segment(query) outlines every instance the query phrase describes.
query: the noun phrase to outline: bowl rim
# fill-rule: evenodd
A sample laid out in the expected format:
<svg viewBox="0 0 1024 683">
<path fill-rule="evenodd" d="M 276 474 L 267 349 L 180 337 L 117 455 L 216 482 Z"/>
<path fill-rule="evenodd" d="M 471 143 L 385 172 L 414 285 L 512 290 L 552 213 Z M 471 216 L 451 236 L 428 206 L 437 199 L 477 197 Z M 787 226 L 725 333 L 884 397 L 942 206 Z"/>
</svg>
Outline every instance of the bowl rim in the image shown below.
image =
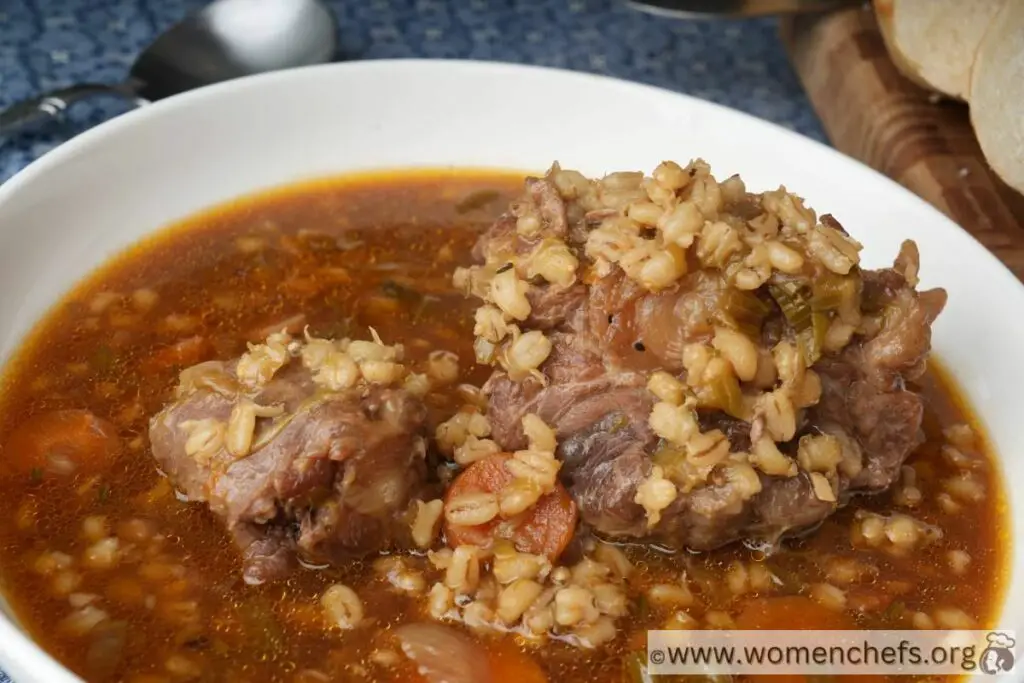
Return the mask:
<svg viewBox="0 0 1024 683">
<path fill-rule="evenodd" d="M 474 59 L 386 58 L 335 62 L 292 68 L 245 76 L 183 92 L 110 118 L 64 142 L 35 159 L 0 185 L 0 206 L 28 183 L 121 130 L 140 125 L 150 118 L 167 115 L 196 103 L 230 96 L 236 92 L 269 86 L 277 82 L 310 77 L 342 71 L 406 69 L 491 72 L 496 78 L 505 73 L 521 72 L 592 83 L 624 90 L 678 99 L 691 107 L 727 114 L 750 126 L 766 127 L 794 144 L 807 146 L 827 155 L 837 164 L 857 168 L 860 173 L 867 172 L 903 196 L 905 201 L 916 203 L 918 209 L 930 212 L 936 220 L 956 230 L 974 243 L 977 251 L 972 257 L 986 259 L 985 265 L 994 268 L 1004 284 L 1024 294 L 1024 283 L 997 257 L 972 234 L 928 202 L 885 174 L 827 144 L 806 136 L 777 123 L 736 108 L 658 86 L 613 76 L 550 66 Z"/>
<path fill-rule="evenodd" d="M 988 270 L 986 276 L 1024 302 L 1024 285 L 1005 264 L 974 237 L 934 207 L 895 181 L 831 147 L 775 123 L 727 106 L 656 86 L 609 76 L 555 67 L 478 60 L 400 59 L 382 59 L 329 63 L 248 76 L 188 91 L 112 118 L 55 147 L 23 168 L 0 186 L 0 208 L 29 184 L 42 178 L 54 168 L 118 136 L 122 132 L 156 118 L 172 116 L 181 109 L 230 97 L 239 92 L 265 88 L 279 82 L 305 78 L 330 79 L 331 74 L 365 70 L 369 71 L 418 70 L 426 77 L 433 73 L 461 70 L 477 72 L 497 78 L 515 72 L 579 82 L 589 81 L 625 93 L 647 93 L 678 101 L 686 106 L 715 113 L 727 112 L 745 125 L 771 129 L 774 134 L 784 137 L 787 144 L 810 146 L 828 154 L 835 164 L 858 168 L 859 173 L 867 171 L 925 211 L 930 212 L 936 223 L 945 223 L 948 231 L 955 229 L 975 244 L 969 257 L 973 263 Z M 82 681 L 23 631 L 5 613 L 0 613 L 0 659 L 12 677 L 23 674 L 55 683 L 70 683 Z M 995 458 L 997 469 L 1002 469 L 1002 457 L 997 451 Z M 1007 522 L 1013 524 L 1013 512 L 1007 511 Z M 1005 594 L 1000 614 L 1008 607 Z M 1007 553 L 1006 562 L 1012 563 L 1012 553 Z"/>
</svg>

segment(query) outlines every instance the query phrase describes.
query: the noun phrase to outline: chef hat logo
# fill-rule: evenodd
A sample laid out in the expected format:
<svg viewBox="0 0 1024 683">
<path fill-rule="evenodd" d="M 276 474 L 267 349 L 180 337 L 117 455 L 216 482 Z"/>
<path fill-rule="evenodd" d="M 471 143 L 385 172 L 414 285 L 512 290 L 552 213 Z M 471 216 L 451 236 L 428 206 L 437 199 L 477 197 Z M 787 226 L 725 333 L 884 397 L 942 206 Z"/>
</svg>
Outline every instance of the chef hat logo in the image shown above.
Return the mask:
<svg viewBox="0 0 1024 683">
<path fill-rule="evenodd" d="M 991 675 L 1010 671 L 1015 663 L 1013 648 L 1016 643 L 1014 638 L 1006 633 L 994 631 L 987 634 L 988 647 L 982 653 L 978 665 L 983 673 Z"/>
<path fill-rule="evenodd" d="M 1015 645 L 1015 639 L 1001 632 L 990 632 L 986 637 L 990 647 L 1005 649 L 1012 649 Z"/>
</svg>

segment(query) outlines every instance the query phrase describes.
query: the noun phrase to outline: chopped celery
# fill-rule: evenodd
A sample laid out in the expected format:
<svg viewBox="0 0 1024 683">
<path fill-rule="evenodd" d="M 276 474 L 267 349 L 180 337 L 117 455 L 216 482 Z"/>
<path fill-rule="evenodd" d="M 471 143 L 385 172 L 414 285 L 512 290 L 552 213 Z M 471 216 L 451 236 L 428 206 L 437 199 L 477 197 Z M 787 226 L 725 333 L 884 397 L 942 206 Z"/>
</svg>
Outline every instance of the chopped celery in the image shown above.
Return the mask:
<svg viewBox="0 0 1024 683">
<path fill-rule="evenodd" d="M 661 467 L 667 478 L 674 479 L 673 474 L 682 474 L 685 470 L 686 456 L 685 450 L 681 447 L 664 440 L 661 446 L 656 450 L 652 457 L 653 464 Z"/>
<path fill-rule="evenodd" d="M 742 393 L 737 378 L 731 374 L 722 374 L 712 378 L 697 391 L 698 404 L 700 407 L 718 409 L 741 420 L 745 414 L 745 408 Z"/>
<path fill-rule="evenodd" d="M 883 620 L 889 620 L 898 622 L 904 619 L 910 612 L 904 602 L 900 601 L 894 601 L 886 608 L 882 614 Z"/>
<path fill-rule="evenodd" d="M 624 414 L 619 413 L 613 420 L 608 430 L 608 433 L 614 434 L 630 426 L 630 419 Z"/>
<path fill-rule="evenodd" d="M 833 274 L 822 274 L 812 283 L 811 306 L 816 310 L 831 310 L 839 307 L 844 291 L 844 278 Z"/>
<path fill-rule="evenodd" d="M 759 338 L 762 324 L 764 320 L 771 311 L 771 306 L 752 292 L 729 288 L 722 292 L 714 314 L 717 322 L 722 325 L 741 332 L 747 336 L 755 339 Z"/>
<path fill-rule="evenodd" d="M 838 310 L 846 303 L 851 301 L 856 295 L 857 283 L 854 276 L 841 276 L 829 273 L 819 276 L 812 285 L 811 305 L 814 310 L 821 311 Z"/>
<path fill-rule="evenodd" d="M 643 621 L 650 618 L 652 609 L 646 594 L 641 593 L 633 604 L 634 606 L 632 612 L 633 617 L 638 620 Z"/>
<path fill-rule="evenodd" d="M 804 292 L 804 282 L 797 280 L 781 280 L 776 282 L 771 282 L 768 286 L 770 294 L 779 306 L 790 325 L 798 332 L 810 326 L 811 306 Z"/>
<path fill-rule="evenodd" d="M 797 333 L 797 338 L 805 366 L 810 367 L 821 357 L 824 341 L 830 322 L 829 316 L 825 312 L 813 311 L 811 315 L 810 325 Z"/>
<path fill-rule="evenodd" d="M 784 315 L 794 331 L 805 363 L 809 367 L 820 358 L 824 341 L 830 322 L 828 312 L 812 305 L 812 300 L 806 296 L 803 282 L 794 279 L 769 284 L 769 291 L 782 310 Z"/>
</svg>

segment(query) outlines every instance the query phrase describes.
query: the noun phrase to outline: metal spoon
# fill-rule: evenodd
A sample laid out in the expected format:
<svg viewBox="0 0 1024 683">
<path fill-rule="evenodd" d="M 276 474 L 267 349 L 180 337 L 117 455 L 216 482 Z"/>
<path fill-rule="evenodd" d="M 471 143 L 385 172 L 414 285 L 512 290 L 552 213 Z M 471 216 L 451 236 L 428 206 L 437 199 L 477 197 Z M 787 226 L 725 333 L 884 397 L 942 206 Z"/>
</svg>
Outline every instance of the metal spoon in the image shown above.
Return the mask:
<svg viewBox="0 0 1024 683">
<path fill-rule="evenodd" d="M 251 74 L 330 61 L 334 57 L 336 45 L 336 25 L 333 15 L 320 0 L 217 0 L 163 33 L 139 55 L 131 68 L 128 81 L 115 85 L 87 83 L 56 90 L 15 104 L 0 113 L 0 137 L 16 134 L 53 120 L 74 103 L 101 94 L 117 96 L 139 106 L 194 88 Z"/>
<path fill-rule="evenodd" d="M 675 18 L 735 18 L 823 11 L 863 4 L 865 0 L 627 0 L 627 4 L 636 9 L 657 15 Z"/>
</svg>

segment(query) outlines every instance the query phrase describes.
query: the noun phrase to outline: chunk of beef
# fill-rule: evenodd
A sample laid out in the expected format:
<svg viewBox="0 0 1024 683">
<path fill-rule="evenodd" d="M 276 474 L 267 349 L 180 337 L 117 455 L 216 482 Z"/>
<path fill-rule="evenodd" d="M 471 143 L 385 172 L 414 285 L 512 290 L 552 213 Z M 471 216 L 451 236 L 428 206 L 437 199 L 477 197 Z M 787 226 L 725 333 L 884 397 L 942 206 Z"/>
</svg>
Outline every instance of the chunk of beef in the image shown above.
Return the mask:
<svg viewBox="0 0 1024 683">
<path fill-rule="evenodd" d="M 243 580 L 250 585 L 258 585 L 272 579 L 285 576 L 296 567 L 296 546 L 294 536 L 286 524 L 263 525 L 241 522 L 231 527 L 229 531 L 242 557 Z"/>
<path fill-rule="evenodd" d="M 539 215 L 542 225 L 542 232 L 561 238 L 566 238 L 569 228 L 565 203 L 553 183 L 548 178 L 529 178 L 526 182 L 527 190 Z"/>
<path fill-rule="evenodd" d="M 651 474 L 652 462 L 650 453 L 657 448 L 658 440 L 647 425 L 646 419 L 653 401 L 643 390 L 637 392 L 632 406 L 617 392 L 593 394 L 582 401 L 596 418 L 588 425 L 572 432 L 560 441 L 558 454 L 563 463 L 563 474 L 579 507 L 582 520 L 603 535 L 615 537 L 649 538 L 667 546 L 683 545 L 695 549 L 711 549 L 730 542 L 750 537 L 774 540 L 790 530 L 815 525 L 833 511 L 834 506 L 817 500 L 805 475 L 789 479 L 762 477 L 762 492 L 747 504 L 733 482 L 721 479 L 681 497 L 663 513 L 661 523 L 654 529 L 648 529 L 644 509 L 634 501 L 638 484 Z M 710 416 L 709 423 L 729 430 L 737 442 L 746 437 L 740 421 L 722 416 Z M 558 395 L 570 400 L 564 390 Z M 552 423 L 561 426 L 563 422 L 556 420 Z"/>
<path fill-rule="evenodd" d="M 853 272 L 861 281 L 861 307 L 868 320 L 842 353 L 828 354 L 814 367 L 823 382 L 820 402 L 797 415 L 797 437 L 779 448 L 794 456 L 799 437 L 806 434 L 831 433 L 845 446 L 835 484 L 837 501 L 820 500 L 807 471 L 788 477 L 758 473 L 760 491 L 750 496 L 750 482 L 729 481 L 727 468 L 714 468 L 704 485 L 682 491 L 651 528 L 643 508 L 635 502 L 638 485 L 651 475 L 654 455 L 664 446 L 647 424 L 655 398 L 644 388 L 650 370 L 666 370 L 685 380 L 681 351 L 689 343 L 710 341 L 737 303 L 720 270 L 696 268 L 663 290 L 652 294 L 616 268 L 602 278 L 591 275 L 568 291 L 545 283 L 530 287 L 531 316 L 522 328 L 546 330 L 553 350 L 541 369 L 547 381 L 531 377 L 516 383 L 497 370 L 484 388 L 490 397 L 493 438 L 508 451 L 526 447 L 520 419 L 533 412 L 557 430 L 563 479 L 577 503 L 582 520 L 600 534 L 612 537 L 642 539 L 669 546 L 709 549 L 738 540 L 773 543 L 783 536 L 815 527 L 856 493 L 881 491 L 893 484 L 906 457 L 921 443 L 922 401 L 905 383 L 923 373 L 930 346 L 930 327 L 946 301 L 944 291 L 915 292 L 917 251 L 905 245 L 893 269 Z M 515 233 L 515 220 L 524 215 L 540 215 L 544 234 L 559 234 L 586 261 L 582 248 L 589 226 L 620 212 L 610 209 L 557 208 L 560 198 L 550 180 L 531 180 L 525 195 L 478 243 L 477 254 L 493 260 L 498 253 L 520 254 L 531 241 Z M 781 341 L 796 342 L 796 332 L 776 305 L 763 293 L 754 320 L 761 322 L 755 341 L 768 351 Z M 728 437 L 732 452 L 749 451 L 752 431 L 764 426 L 704 408 L 698 413 L 702 431 L 719 429 Z M 749 194 L 736 203 L 734 215 L 750 220 L 762 211 L 756 197 Z M 822 216 L 824 225 L 845 232 L 831 216 Z"/>
<path fill-rule="evenodd" d="M 793 531 L 803 531 L 814 527 L 834 512 L 836 508 L 834 504 L 818 499 L 806 473 L 801 472 L 797 476 L 789 478 L 767 477 L 761 476 L 764 484 L 762 491 L 751 500 L 751 517 L 754 521 L 751 528 L 745 535 L 750 538 L 766 541 L 770 543 Z"/>
<path fill-rule="evenodd" d="M 495 373 L 484 387 L 492 405 L 503 408 L 489 412 L 493 438 L 507 449 L 515 450 L 525 447 L 526 442 L 521 423 L 522 417 L 530 412 L 536 414 L 554 427 L 559 440 L 569 438 L 612 412 L 623 414 L 628 422 L 642 424 L 645 435 L 650 433 L 646 426 L 646 418 L 652 404 L 652 398 L 645 388 L 646 377 L 639 373 L 608 373 L 599 354 L 600 349 L 585 336 L 554 332 L 552 352 L 544 366 L 548 382 L 547 387 L 535 378 L 527 378 L 521 382 L 512 381 L 503 373 Z"/>
<path fill-rule="evenodd" d="M 686 344 L 711 339 L 715 323 L 715 311 L 721 308 L 722 282 L 717 273 L 701 270 L 688 275 L 672 286 L 658 293 L 650 293 L 620 271 L 615 271 L 591 285 L 587 303 L 587 331 L 598 339 L 607 359 L 613 367 L 634 370 L 664 369 L 671 371 L 682 371 L 682 349 Z"/>
<path fill-rule="evenodd" d="M 646 526 L 644 509 L 634 502 L 637 484 L 651 474 L 651 461 L 646 449 L 651 437 L 640 433 L 640 428 L 625 414 L 616 410 L 614 402 L 605 407 L 609 412 L 596 421 L 561 441 L 558 454 L 563 461 L 563 475 L 569 482 L 568 489 L 576 502 L 583 522 L 609 536 L 635 536 Z"/>
<path fill-rule="evenodd" d="M 526 258 L 546 239 L 565 237 L 569 228 L 564 203 L 551 182 L 546 179 L 531 178 L 527 180 L 527 197 L 513 204 L 511 210 L 494 223 L 478 241 L 474 249 L 474 255 L 478 260 L 495 265 L 503 264 L 513 257 Z M 581 310 L 587 296 L 587 288 L 578 282 L 568 287 L 550 286 L 538 280 L 527 295 L 533 312 L 525 323 L 529 328 L 549 330 L 564 324 Z M 517 232 L 517 223 L 522 216 L 535 220 L 535 230 L 527 235 Z"/>
<path fill-rule="evenodd" d="M 812 424 L 836 426 L 842 433 L 854 438 L 863 454 L 862 468 L 850 483 L 853 488 L 874 491 L 885 489 L 896 481 L 902 464 L 908 454 L 925 440 L 921 425 L 923 414 L 923 403 L 920 395 L 902 388 L 891 391 L 882 391 L 866 379 L 863 349 L 849 348 L 840 358 L 821 364 L 818 369 L 822 382 L 822 399 L 809 413 Z"/>
<path fill-rule="evenodd" d="M 886 308 L 887 314 L 885 324 L 874 337 L 865 341 L 862 347 L 862 359 L 867 379 L 879 388 L 890 389 L 897 387 L 901 380 L 913 380 L 919 378 L 924 372 L 931 339 L 931 325 L 945 305 L 946 297 L 944 290 L 935 290 L 918 294 L 905 285 L 894 293 Z"/>
<path fill-rule="evenodd" d="M 531 313 L 525 324 L 532 329 L 551 330 L 567 324 L 576 316 L 582 314 L 582 308 L 587 298 L 587 289 L 583 284 L 578 283 L 572 286 L 563 288 L 548 285 L 532 287 L 527 297 L 531 305 Z"/>
<path fill-rule="evenodd" d="M 401 517 L 425 480 L 425 446 L 420 434 L 425 417 L 424 405 L 403 390 L 374 386 L 335 393 L 315 393 L 308 370 L 294 363 L 279 372 L 253 399 L 259 406 L 281 405 L 283 415 L 258 420 L 251 453 L 236 459 L 222 446 L 213 454 L 189 455 L 185 446 L 198 420 L 213 420 L 225 425 L 237 400 L 233 394 L 208 387 L 197 389 L 168 406 L 151 420 L 150 437 L 154 458 L 176 487 L 191 501 L 205 502 L 224 523 L 242 552 L 246 582 L 257 583 L 283 575 L 297 554 L 310 563 L 332 563 L 347 557 L 364 555 L 405 542 L 406 526 Z M 218 373 L 230 384 L 233 364 L 207 364 L 207 372 Z"/>
<path fill-rule="evenodd" d="M 946 295 L 942 289 L 916 293 L 896 269 L 884 269 L 877 271 L 863 271 L 862 278 L 866 305 L 885 312 L 885 321 L 874 335 L 867 336 L 843 350 L 838 356 L 824 359 L 817 367 L 822 383 L 822 400 L 810 411 L 812 423 L 838 425 L 842 431 L 855 439 L 863 453 L 863 468 L 850 482 L 854 490 L 879 491 L 891 486 L 898 477 L 900 468 L 907 455 L 925 440 L 921 426 L 924 405 L 918 394 L 905 388 L 905 382 L 919 378 L 925 369 L 930 348 L 931 326 L 945 305 Z"/>
<path fill-rule="evenodd" d="M 747 422 L 728 415 L 720 411 L 701 411 L 698 415 L 700 427 L 702 432 L 718 429 L 725 435 L 731 445 L 732 450 L 745 452 L 750 450 L 751 442 L 751 424 Z"/>
<path fill-rule="evenodd" d="M 660 442 L 646 423 L 655 398 L 645 389 L 643 374 L 605 372 L 603 364 L 581 364 L 578 357 L 565 351 L 570 334 L 555 337 L 554 374 L 547 387 L 532 378 L 518 383 L 497 372 L 485 387 L 495 408 L 491 413 L 493 437 L 508 450 L 526 447 L 520 421 L 525 414 L 534 413 L 555 427 L 559 440 L 558 455 L 563 462 L 562 475 L 579 508 L 581 519 L 601 534 L 614 537 L 648 538 L 663 545 L 708 550 L 737 540 L 750 539 L 773 543 L 784 535 L 815 526 L 833 512 L 837 505 L 817 499 L 805 472 L 793 478 L 761 476 L 762 491 L 747 501 L 725 480 L 688 492 L 662 514 L 662 521 L 654 528 L 648 528 L 643 508 L 634 501 L 638 485 L 651 473 L 651 456 Z M 856 375 L 856 365 L 835 364 L 823 372 L 823 400 L 807 418 L 805 432 L 818 432 L 818 424 L 828 424 L 831 432 L 839 425 L 859 446 L 861 455 L 856 476 L 841 478 L 840 499 L 852 493 L 882 490 L 894 483 L 904 460 L 921 441 L 921 397 L 909 391 L 881 392 L 863 379 L 844 378 L 840 370 Z M 721 429 L 736 451 L 749 449 L 750 424 L 719 412 L 701 412 L 702 429 Z M 571 378 L 563 365 L 566 355 L 574 359 Z"/>
<path fill-rule="evenodd" d="M 540 241 L 546 237 L 562 239 L 566 237 L 569 227 L 565 204 L 554 185 L 547 178 L 528 178 L 526 182 L 527 192 L 523 198 L 512 203 L 510 209 L 481 236 L 473 250 L 474 259 L 488 263 L 499 263 L 515 254 L 525 255 L 532 251 Z M 520 234 L 516 226 L 520 218 L 534 219 L 534 230 L 526 234 Z"/>
</svg>

